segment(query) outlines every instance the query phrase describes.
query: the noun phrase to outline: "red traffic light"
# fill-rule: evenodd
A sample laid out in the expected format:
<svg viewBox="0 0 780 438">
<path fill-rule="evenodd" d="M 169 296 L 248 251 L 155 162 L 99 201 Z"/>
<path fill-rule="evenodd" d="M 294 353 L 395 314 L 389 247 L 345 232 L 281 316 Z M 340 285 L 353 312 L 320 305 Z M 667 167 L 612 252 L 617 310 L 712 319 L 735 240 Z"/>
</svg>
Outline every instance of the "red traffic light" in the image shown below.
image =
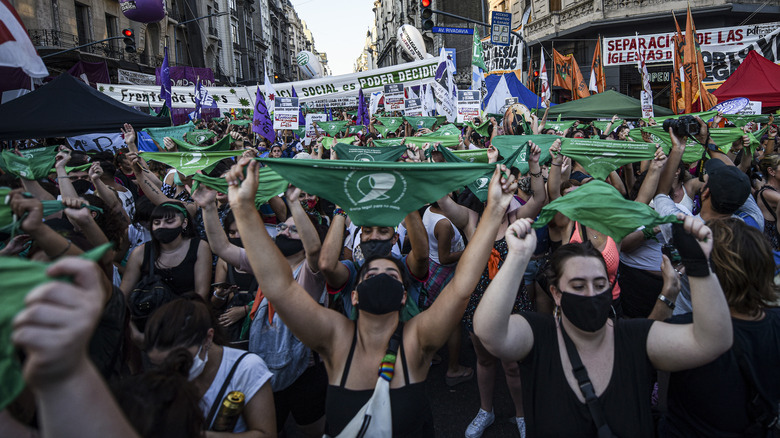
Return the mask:
<svg viewBox="0 0 780 438">
<path fill-rule="evenodd" d="M 538 77 L 539 75 L 539 71 L 534 71 L 533 74 L 534 77 Z"/>
<path fill-rule="evenodd" d="M 421 3 L 422 7 L 427 8 L 431 7 L 431 0 L 421 0 Z"/>
<path fill-rule="evenodd" d="M 134 34 L 133 30 L 129 29 L 124 29 L 122 32 L 125 37 L 133 37 L 134 35 Z"/>
</svg>

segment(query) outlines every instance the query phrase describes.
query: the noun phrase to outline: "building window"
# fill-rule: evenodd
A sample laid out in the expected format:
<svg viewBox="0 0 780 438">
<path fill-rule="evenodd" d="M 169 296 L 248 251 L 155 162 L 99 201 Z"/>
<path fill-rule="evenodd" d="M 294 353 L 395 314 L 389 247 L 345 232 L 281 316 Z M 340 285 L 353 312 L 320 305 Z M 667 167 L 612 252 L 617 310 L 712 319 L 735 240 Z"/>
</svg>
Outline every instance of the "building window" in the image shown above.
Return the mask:
<svg viewBox="0 0 780 438">
<path fill-rule="evenodd" d="M 561 10 L 561 0 L 549 0 L 549 6 L 550 12 L 556 12 Z"/>
<path fill-rule="evenodd" d="M 105 14 L 106 30 L 106 37 L 111 37 L 119 35 L 118 30 L 118 18 L 109 14 Z M 119 40 L 110 40 L 109 43 L 110 51 L 112 56 L 119 56 Z"/>
<path fill-rule="evenodd" d="M 77 30 L 77 35 L 79 39 L 79 44 L 87 44 L 90 40 L 90 32 L 89 7 L 85 5 L 79 3 L 75 3 L 75 14 Z"/>
<path fill-rule="evenodd" d="M 241 70 L 241 66 L 240 55 L 235 53 L 234 58 L 234 70 L 237 78 L 239 77 L 243 77 Z"/>
<path fill-rule="evenodd" d="M 239 38 L 238 25 L 234 22 L 232 22 L 231 25 L 232 37 L 234 45 L 235 44 L 239 44 L 240 40 Z"/>
</svg>

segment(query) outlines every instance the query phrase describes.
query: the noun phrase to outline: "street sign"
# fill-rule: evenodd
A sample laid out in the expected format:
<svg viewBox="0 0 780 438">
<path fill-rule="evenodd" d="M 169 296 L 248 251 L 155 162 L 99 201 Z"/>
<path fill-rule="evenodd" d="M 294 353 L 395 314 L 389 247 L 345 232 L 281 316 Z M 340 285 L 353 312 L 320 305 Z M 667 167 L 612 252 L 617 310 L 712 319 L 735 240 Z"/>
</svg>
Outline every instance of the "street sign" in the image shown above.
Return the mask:
<svg viewBox="0 0 780 438">
<path fill-rule="evenodd" d="M 452 34 L 469 35 L 473 35 L 473 28 L 447 27 L 443 27 L 435 26 L 432 29 L 432 33 Z"/>
<path fill-rule="evenodd" d="M 512 15 L 511 13 L 492 11 L 491 14 L 491 44 L 498 46 L 509 46 Z"/>
</svg>

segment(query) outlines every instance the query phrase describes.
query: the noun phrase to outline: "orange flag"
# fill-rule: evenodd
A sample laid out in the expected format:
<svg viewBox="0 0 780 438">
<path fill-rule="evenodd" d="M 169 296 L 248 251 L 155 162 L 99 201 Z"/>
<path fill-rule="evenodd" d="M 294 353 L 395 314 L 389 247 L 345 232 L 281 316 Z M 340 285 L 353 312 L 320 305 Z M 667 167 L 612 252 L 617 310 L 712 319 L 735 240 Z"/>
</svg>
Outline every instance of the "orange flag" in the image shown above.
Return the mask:
<svg viewBox="0 0 780 438">
<path fill-rule="evenodd" d="M 717 103 L 717 97 L 708 92 L 704 87 L 702 81 L 707 77 L 700 46 L 697 39 L 694 39 L 695 48 L 696 64 L 694 71 L 697 81 L 693 88 L 694 92 L 693 98 L 694 102 L 699 101 L 699 111 L 705 111 L 709 109 Z M 687 19 L 690 21 L 692 30 L 694 35 L 696 34 L 696 29 L 691 15 L 690 6 L 688 6 Z"/>
<path fill-rule="evenodd" d="M 581 73 L 577 63 L 573 55 L 569 55 L 563 56 L 553 48 L 554 68 L 555 66 L 554 77 L 554 81 L 553 85 L 562 87 L 571 91 L 573 100 L 590 96 L 587 83 L 584 79 Z"/>
<path fill-rule="evenodd" d="M 605 78 L 601 53 L 601 38 L 598 39 L 591 67 L 591 82 L 589 85 L 589 90 L 599 93 L 603 92 L 605 88 Z"/>
<path fill-rule="evenodd" d="M 696 43 L 696 39 L 690 8 L 688 7 L 685 33 L 683 45 L 683 53 L 684 89 L 684 105 L 685 113 L 689 113 L 693 112 L 693 103 L 695 91 L 698 91 L 698 82 L 693 68 L 697 68 L 696 63 L 696 52 L 695 47 Z"/>
<path fill-rule="evenodd" d="M 680 72 L 682 65 L 682 49 L 683 35 L 673 12 L 673 16 L 676 28 L 676 34 L 672 37 L 673 45 L 673 63 L 671 87 L 671 92 L 670 107 L 675 114 L 681 113 L 680 109 L 684 108 L 683 93 Z"/>
</svg>

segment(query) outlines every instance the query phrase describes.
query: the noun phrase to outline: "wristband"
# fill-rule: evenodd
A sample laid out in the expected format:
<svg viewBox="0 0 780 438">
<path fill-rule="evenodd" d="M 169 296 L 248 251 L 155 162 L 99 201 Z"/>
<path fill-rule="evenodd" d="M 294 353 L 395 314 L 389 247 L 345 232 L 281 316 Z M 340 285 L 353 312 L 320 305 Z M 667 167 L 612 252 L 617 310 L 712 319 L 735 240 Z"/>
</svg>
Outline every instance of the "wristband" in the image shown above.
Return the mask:
<svg viewBox="0 0 780 438">
<path fill-rule="evenodd" d="M 531 177 L 540 177 L 541 175 L 541 169 L 540 171 L 536 173 L 530 172 L 530 170 L 529 169 L 529 173 Z"/>
<path fill-rule="evenodd" d="M 339 208 L 335 208 L 333 212 L 334 216 L 338 215 L 342 216 L 346 219 L 348 215 L 347 214 L 342 208 L 338 207 Z"/>
<path fill-rule="evenodd" d="M 669 309 L 674 310 L 676 306 L 676 305 L 673 301 L 662 294 L 659 294 L 658 299 L 660 301 L 664 303 Z"/>
<path fill-rule="evenodd" d="M 684 230 L 683 225 L 675 222 L 672 226 L 673 242 L 681 257 L 681 261 L 686 269 L 686 274 L 690 277 L 706 277 L 710 275 L 710 264 L 708 259 L 704 254 L 695 237 Z"/>
<path fill-rule="evenodd" d="M 213 293 L 213 297 L 214 297 L 220 300 L 224 301 L 228 298 L 226 297 L 222 297 L 218 295 L 217 294 L 215 290 Z"/>
</svg>

